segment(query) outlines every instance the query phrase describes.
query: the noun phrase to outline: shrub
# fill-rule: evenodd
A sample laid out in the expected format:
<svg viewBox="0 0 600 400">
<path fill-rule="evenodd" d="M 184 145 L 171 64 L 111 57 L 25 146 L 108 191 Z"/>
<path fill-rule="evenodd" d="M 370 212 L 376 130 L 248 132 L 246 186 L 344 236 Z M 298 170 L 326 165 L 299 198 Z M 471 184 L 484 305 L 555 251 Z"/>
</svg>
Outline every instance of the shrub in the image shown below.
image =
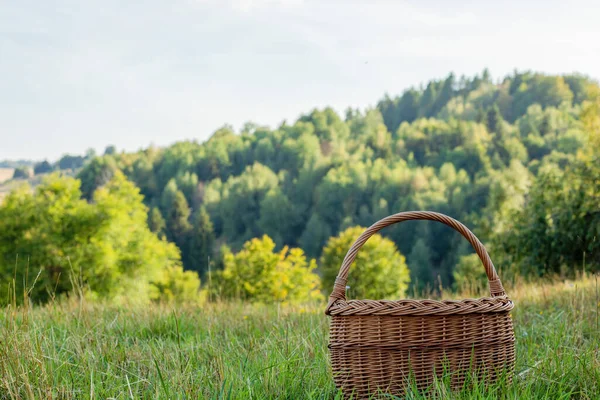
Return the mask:
<svg viewBox="0 0 600 400">
<path fill-rule="evenodd" d="M 235 254 L 226 249 L 223 256 L 223 270 L 218 272 L 215 278 L 217 294 L 227 298 L 235 298 L 265 303 L 276 302 L 301 302 L 323 298 L 320 292 L 320 279 L 314 272 L 316 265 L 315 260 L 307 261 L 306 256 L 301 249 L 284 247 L 281 251 L 275 253 L 275 242 L 265 234 L 262 238 L 255 238 L 245 243 L 241 251 Z"/>
<path fill-rule="evenodd" d="M 405 258 L 397 249 L 394 243 L 378 234 L 374 234 L 361 248 L 351 268 L 347 284 L 350 288 L 350 294 L 357 297 L 365 298 L 403 297 L 406 291 L 410 280 L 409 273 Z M 333 287 L 334 282 L 345 255 L 353 243 L 365 229 L 361 227 L 350 227 L 335 237 L 330 238 L 324 250 L 320 260 L 322 270 L 323 290 L 330 291 Z"/>
<path fill-rule="evenodd" d="M 73 289 L 73 280 L 81 285 L 87 296 L 93 298 L 145 302 L 155 299 L 180 299 L 194 297 L 200 284 L 197 274 L 183 273 L 179 252 L 176 246 L 158 238 L 147 226 L 147 208 L 143 203 L 139 190 L 118 171 L 108 183 L 95 191 L 92 204 L 82 199 L 79 180 L 52 174 L 33 193 L 26 185 L 9 194 L 0 206 L 0 286 L 2 293 L 10 293 L 16 261 L 16 285 L 17 301 L 22 300 L 24 287 L 28 288 L 28 295 L 35 302 L 46 302 L 52 295 L 69 294 Z"/>
<path fill-rule="evenodd" d="M 32 176 L 32 172 L 30 168 L 26 167 L 19 167 L 14 170 L 13 177 L 13 179 L 27 179 L 31 177 Z"/>
</svg>

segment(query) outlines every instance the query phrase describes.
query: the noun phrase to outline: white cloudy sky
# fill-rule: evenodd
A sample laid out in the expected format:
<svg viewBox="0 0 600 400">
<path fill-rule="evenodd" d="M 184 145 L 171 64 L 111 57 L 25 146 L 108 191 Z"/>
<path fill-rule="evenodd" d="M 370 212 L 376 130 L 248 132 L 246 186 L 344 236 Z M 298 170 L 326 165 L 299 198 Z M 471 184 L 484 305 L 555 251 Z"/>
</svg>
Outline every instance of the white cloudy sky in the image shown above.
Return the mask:
<svg viewBox="0 0 600 400">
<path fill-rule="evenodd" d="M 502 77 L 516 68 L 556 73 L 578 72 L 600 78 L 600 1 L 438 1 L 222 0 L 35 0 L 0 0 L 0 158 L 57 159 L 62 153 L 82 153 L 88 148 L 103 149 L 108 143 L 132 151 L 150 144 L 163 145 L 187 138 L 205 139 L 218 127 L 227 122 L 238 128 L 247 120 L 275 126 L 285 119 L 289 121 L 316 106 L 332 105 L 340 111 L 350 106 L 363 108 L 374 104 L 386 92 L 397 94 L 405 88 L 453 73 L 471 75 L 488 66 L 494 77 Z"/>
</svg>

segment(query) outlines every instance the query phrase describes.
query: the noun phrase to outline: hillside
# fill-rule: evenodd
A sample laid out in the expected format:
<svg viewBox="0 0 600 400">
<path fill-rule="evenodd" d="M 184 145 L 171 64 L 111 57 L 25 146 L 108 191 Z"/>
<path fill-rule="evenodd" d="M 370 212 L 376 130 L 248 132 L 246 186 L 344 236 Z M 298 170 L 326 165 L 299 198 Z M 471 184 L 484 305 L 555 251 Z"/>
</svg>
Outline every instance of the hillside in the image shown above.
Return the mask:
<svg viewBox="0 0 600 400">
<path fill-rule="evenodd" d="M 205 295 L 262 301 L 319 298 L 330 288 L 342 257 L 362 228 L 392 213 L 410 210 L 430 210 L 445 213 L 467 224 L 486 245 L 498 269 L 507 280 L 553 276 L 572 277 L 577 270 L 597 271 L 600 262 L 600 86 L 586 77 L 517 73 L 495 83 L 485 71 L 481 76 L 457 79 L 452 75 L 395 97 L 386 96 L 372 109 L 347 111 L 343 117 L 330 108 L 312 110 L 293 122 L 272 129 L 248 122 L 239 133 L 227 126 L 220 128 L 206 142 L 184 141 L 165 148 L 150 148 L 134 153 L 118 152 L 110 145 L 103 155 L 65 156 L 55 163 L 36 163 L 29 187 L 14 190 L 0 205 L 0 289 L 23 298 L 24 286 L 11 283 L 36 281 L 36 287 L 28 293 L 34 301 L 45 302 L 73 291 L 72 273 L 76 273 L 92 297 L 122 300 L 133 289 L 141 300 L 199 299 Z M 468 242 L 443 224 L 415 221 L 387 228 L 364 249 L 356 266 L 373 280 L 388 279 L 388 286 L 348 281 L 354 293 L 398 297 L 410 292 L 471 284 L 486 279 Z M 214 280 L 210 289 L 207 273 L 210 259 Z M 21 180 L 11 180 L 3 187 L 16 189 Z"/>
<path fill-rule="evenodd" d="M 353 225 L 367 226 L 383 216 L 403 210 L 428 209 L 446 213 L 468 223 L 502 260 L 505 234 L 516 231 L 514 214 L 523 208 L 539 174 L 565 172 L 578 163 L 578 152 L 588 148 L 589 132 L 583 116 L 598 97 L 599 89 L 597 82 L 578 75 L 552 76 L 527 72 L 513 74 L 496 83 L 486 72 L 471 78 L 450 76 L 409 90 L 395 97 L 386 96 L 373 108 L 362 110 L 348 109 L 342 117 L 329 108 L 309 111 L 292 124 L 285 123 L 274 129 L 249 122 L 238 132 L 227 126 L 218 130 L 204 143 L 193 141 L 180 142 L 163 149 L 151 148 L 135 153 L 112 154 L 93 159 L 80 173 L 83 194 L 87 199 L 119 169 L 138 186 L 151 210 L 149 224 L 154 230 L 179 246 L 185 268 L 205 273 L 207 257 L 218 257 L 220 245 L 226 244 L 236 251 L 248 239 L 266 234 L 273 238 L 278 247 L 299 246 L 311 257 L 318 257 L 328 238 Z M 392 239 L 407 258 L 413 284 L 432 285 L 440 279 L 445 286 L 453 283 L 455 267 L 472 251 L 443 225 L 408 222 L 403 228 L 390 228 L 383 233 Z M 569 260 L 579 264 L 584 253 L 592 254 L 586 242 L 573 248 Z M 563 261 L 532 260 L 537 271 L 556 270 Z M 201 244 L 193 239 L 199 235 L 208 238 Z M 516 263 L 507 259 L 507 266 Z"/>
</svg>

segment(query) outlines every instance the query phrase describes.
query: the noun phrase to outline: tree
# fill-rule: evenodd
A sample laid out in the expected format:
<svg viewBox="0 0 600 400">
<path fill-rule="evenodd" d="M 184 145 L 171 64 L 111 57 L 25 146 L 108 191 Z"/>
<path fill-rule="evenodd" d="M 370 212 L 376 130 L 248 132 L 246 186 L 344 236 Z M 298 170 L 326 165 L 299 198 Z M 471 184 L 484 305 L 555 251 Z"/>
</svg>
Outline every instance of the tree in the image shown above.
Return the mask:
<svg viewBox="0 0 600 400">
<path fill-rule="evenodd" d="M 300 121 L 305 122 L 311 122 L 314 126 L 316 136 L 323 142 L 334 142 L 338 140 L 343 140 L 347 138 L 349 134 L 349 128 L 339 116 L 330 106 L 321 111 L 314 109 L 311 113 L 300 118 Z"/>
<path fill-rule="evenodd" d="M 418 117 L 419 111 L 419 102 L 421 94 L 418 90 L 410 89 L 404 92 L 400 98 L 390 99 L 387 94 L 378 104 L 376 108 L 380 111 L 388 131 L 394 134 L 403 121 L 412 122 Z"/>
<path fill-rule="evenodd" d="M 316 214 L 312 214 L 299 240 L 299 244 L 306 252 L 310 257 L 318 257 L 323 247 L 328 239 L 331 235 L 331 229 L 319 215 L 315 213 Z"/>
<path fill-rule="evenodd" d="M 431 111 L 431 115 L 435 115 L 451 100 L 454 95 L 454 89 L 456 85 L 456 80 L 455 76 L 452 72 L 444 81 L 441 87 L 440 92 L 436 99 Z"/>
<path fill-rule="evenodd" d="M 497 105 L 495 105 L 489 109 L 488 108 L 486 119 L 486 125 L 489 132 L 499 133 L 501 122 L 502 124 L 502 116 Z"/>
<path fill-rule="evenodd" d="M 81 187 L 82 195 L 86 200 L 91 200 L 95 191 L 110 181 L 119 169 L 114 158 L 110 157 L 98 157 L 93 159 L 78 173 L 77 177 L 81 182 Z"/>
<path fill-rule="evenodd" d="M 261 231 L 274 239 L 275 243 L 280 245 L 292 243 L 298 234 L 297 229 L 300 222 L 298 214 L 285 194 L 279 189 L 271 189 L 265 196 L 260 205 L 260 218 L 257 224 Z"/>
<path fill-rule="evenodd" d="M 223 185 L 221 191 L 222 195 L 219 204 L 219 209 L 223 222 L 223 233 L 229 237 L 239 239 L 234 245 L 239 246 L 246 240 L 256 236 L 260 232 L 256 223 L 260 220 L 260 212 L 261 204 L 266 195 L 270 190 L 278 187 L 279 183 L 279 178 L 271 169 L 261 164 L 256 163 L 251 166 L 247 167 L 241 175 L 234 177 L 230 177 Z"/>
<path fill-rule="evenodd" d="M 278 302 L 290 302 L 295 303 L 313 300 L 322 299 L 322 295 L 319 290 L 320 284 L 319 277 L 313 272 L 317 266 L 315 260 L 307 261 L 305 256 L 301 249 L 284 247 L 280 252 L 275 252 L 275 243 L 265 234 L 262 238 L 255 238 L 245 243 L 241 251 L 236 254 L 226 251 L 223 257 L 224 268 L 216 274 L 216 292 L 225 297 L 265 303 Z"/>
<path fill-rule="evenodd" d="M 434 81 L 428 82 L 428 84 L 420 99 L 419 110 L 419 116 L 424 117 L 429 117 L 434 115 L 434 108 L 437 97 L 438 96 L 437 91 L 438 82 Z"/>
<path fill-rule="evenodd" d="M 291 124 L 283 123 L 275 129 L 248 123 L 239 133 L 229 126 L 220 127 L 206 142 L 182 141 L 162 149 L 152 147 L 135 152 L 118 152 L 112 147 L 101 157 L 87 156 L 80 174 L 82 195 L 88 201 L 120 171 L 140 188 L 146 206 L 158 208 L 164 220 L 168 218 L 179 191 L 186 197 L 176 208 L 188 216 L 179 224 L 184 235 L 175 239 L 166 220 L 164 231 L 179 247 L 185 268 L 204 269 L 204 245 L 194 244 L 196 219 L 202 207 L 210 217 L 216 243 L 226 243 L 236 252 L 251 238 L 267 234 L 273 239 L 278 250 L 285 246 L 301 246 L 309 257 L 319 257 L 329 237 L 350 226 L 367 225 L 389 213 L 414 209 L 435 209 L 470 223 L 483 240 L 492 243 L 514 227 L 516 211 L 534 201 L 526 183 L 544 175 L 549 166 L 554 166 L 569 179 L 589 174 L 582 170 L 575 175 L 573 167 L 580 164 L 592 171 L 600 147 L 599 108 L 600 86 L 590 79 L 578 76 L 553 76 L 528 72 L 515 72 L 500 82 L 494 82 L 487 71 L 478 76 L 456 80 L 453 74 L 381 99 L 375 109 L 350 109 L 342 120 L 332 108 L 314 109 Z M 453 271 L 462 255 L 460 241 L 442 225 L 434 224 L 424 236 L 403 228 L 386 231 L 407 258 L 414 276 L 423 276 L 428 283 L 452 284 Z M 554 219 L 543 225 L 544 212 L 552 208 L 539 202 L 539 220 L 529 221 L 549 229 L 556 224 Z M 151 209 L 147 224 L 161 236 L 160 215 Z M 591 194 L 569 183 L 564 185 L 585 198 Z M 11 168 L 30 165 L 25 161 L 0 163 Z M 566 209 L 580 210 L 575 200 L 564 200 Z M 572 228 L 564 227 L 569 234 L 586 236 Z M 421 277 L 412 283 L 426 284 Z M 65 158 L 63 167 L 72 167 Z M 417 247 L 416 238 L 424 239 Z"/>
<path fill-rule="evenodd" d="M 14 170 L 12 178 L 15 179 L 27 179 L 31 177 L 32 176 L 31 169 L 27 167 L 19 167 Z"/>
<path fill-rule="evenodd" d="M 154 206 L 150 211 L 148 215 L 148 226 L 151 231 L 161 238 L 165 237 L 166 223 L 159 209 Z"/>
<path fill-rule="evenodd" d="M 525 275 L 538 275 L 549 274 L 574 275 L 576 268 L 597 269 L 600 264 L 600 245 L 597 239 L 600 235 L 600 171 L 597 162 L 589 163 L 584 159 L 575 162 L 564 171 L 552 164 L 543 167 L 530 190 L 528 200 L 524 207 L 513 213 L 508 220 L 512 223 L 505 229 L 504 234 L 494 237 L 493 248 L 498 257 L 500 265 L 514 273 Z"/>
<path fill-rule="evenodd" d="M 378 234 L 375 234 L 363 245 L 351 267 L 347 284 L 352 296 L 360 298 L 382 298 L 391 297 L 398 298 L 404 296 L 410 279 L 404 256 L 399 253 L 394 243 Z M 320 260 L 322 274 L 323 290 L 328 292 L 332 290 L 334 282 L 347 251 L 365 229 L 357 226 L 346 229 L 337 236 L 329 239 Z"/>
<path fill-rule="evenodd" d="M 96 151 L 94 148 L 90 148 L 86 150 L 84 158 L 86 159 L 84 160 L 90 160 L 96 157 L 97 155 Z"/>
<path fill-rule="evenodd" d="M 34 169 L 34 174 L 37 175 L 52 172 L 53 169 L 51 164 L 46 160 L 42 161 L 42 162 L 35 164 Z"/>
<path fill-rule="evenodd" d="M 195 214 L 193 218 L 192 231 L 189 237 L 189 242 L 187 248 L 186 260 L 185 264 L 187 268 L 197 272 L 203 276 L 206 272 L 209 259 L 212 255 L 215 238 L 214 235 L 213 225 L 205 208 L 201 207 Z"/>
<path fill-rule="evenodd" d="M 197 275 L 183 274 L 177 247 L 157 238 L 146 225 L 147 209 L 143 204 L 139 190 L 119 172 L 107 184 L 96 190 L 91 204 L 81 198 L 80 182 L 75 179 L 54 174 L 47 177 L 32 193 L 27 186 L 11 192 L 0 206 L 0 280 L 3 292 L 15 290 L 17 294 L 16 301 L 21 301 L 25 289 L 33 302 L 44 302 L 53 296 L 71 293 L 75 281 L 87 297 L 122 302 L 161 300 L 167 298 L 194 299 L 198 293 L 190 290 L 191 286 L 198 288 L 200 283 Z M 25 282 L 12 287 L 15 260 L 19 260 L 16 267 L 17 282 Z M 171 288 L 167 297 L 163 288 Z"/>
<path fill-rule="evenodd" d="M 115 146 L 114 145 L 110 145 L 105 148 L 104 155 L 115 155 L 117 152 L 117 150 Z"/>
<path fill-rule="evenodd" d="M 66 154 L 57 162 L 58 169 L 63 170 L 75 170 L 81 168 L 84 164 L 85 158 L 81 156 L 75 156 Z"/>
<path fill-rule="evenodd" d="M 411 281 L 416 288 L 420 290 L 425 290 L 429 285 L 429 290 L 434 282 L 434 271 L 431 258 L 433 253 L 423 238 L 419 238 L 413 246 L 408 258 L 408 262 L 411 274 Z"/>
<path fill-rule="evenodd" d="M 191 212 L 185 197 L 181 191 L 177 190 L 173 198 L 171 203 L 168 207 L 165 217 L 166 225 L 166 235 L 168 240 L 176 244 L 182 250 L 186 249 L 186 245 L 188 242 L 192 227 L 189 221 Z"/>
</svg>

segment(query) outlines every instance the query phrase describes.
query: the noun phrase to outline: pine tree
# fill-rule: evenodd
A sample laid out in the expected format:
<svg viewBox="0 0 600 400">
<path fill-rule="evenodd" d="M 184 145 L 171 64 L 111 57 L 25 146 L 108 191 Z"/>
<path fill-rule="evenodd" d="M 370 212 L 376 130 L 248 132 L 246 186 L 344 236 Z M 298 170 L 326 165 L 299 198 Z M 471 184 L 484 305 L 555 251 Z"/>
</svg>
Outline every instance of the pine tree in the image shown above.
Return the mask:
<svg viewBox="0 0 600 400">
<path fill-rule="evenodd" d="M 486 83 L 492 83 L 492 78 L 488 68 L 485 68 L 482 73 L 482 81 Z"/>
<path fill-rule="evenodd" d="M 46 160 L 43 161 L 34 165 L 34 173 L 35 175 L 47 173 L 52 172 L 53 168 L 51 164 Z"/>
<path fill-rule="evenodd" d="M 190 209 L 184 195 L 181 191 L 177 190 L 172 203 L 168 210 L 166 217 L 166 230 L 168 240 L 176 244 L 182 252 L 185 252 L 189 234 L 191 233 L 192 227 L 189 221 L 190 213 Z"/>
<path fill-rule="evenodd" d="M 419 117 L 430 117 L 434 114 L 432 112 L 436 100 L 438 95 L 436 88 L 436 82 L 430 82 L 427 86 L 420 100 L 420 104 Z"/>
<path fill-rule="evenodd" d="M 149 229 L 159 237 L 162 238 L 165 236 L 166 223 L 159 209 L 155 207 L 153 207 L 148 214 L 148 223 Z"/>
<path fill-rule="evenodd" d="M 196 271 L 201 275 L 205 274 L 207 270 L 208 260 L 212 253 L 215 238 L 214 234 L 213 225 L 209 215 L 204 207 L 201 207 L 195 214 L 193 218 L 192 231 L 189 238 L 186 254 L 186 259 L 184 259 L 187 268 Z"/>
<path fill-rule="evenodd" d="M 539 129 L 541 136 L 544 136 L 551 132 L 551 127 L 550 118 L 548 114 L 545 114 L 541 122 Z"/>
<path fill-rule="evenodd" d="M 415 243 L 408 257 L 408 263 L 411 275 L 411 281 L 416 288 L 420 290 L 433 283 L 432 276 L 433 274 L 431 262 L 431 251 L 423 239 L 419 238 Z"/>
<path fill-rule="evenodd" d="M 456 81 L 455 76 L 452 72 L 446 79 L 443 83 L 441 90 L 437 97 L 433 106 L 432 110 L 430 111 L 431 115 L 436 115 L 451 99 L 454 95 L 454 88 L 456 85 Z"/>
<path fill-rule="evenodd" d="M 476 122 L 481 123 L 485 123 L 486 121 L 487 114 L 484 111 L 482 107 L 478 107 L 477 112 L 476 118 Z"/>
<path fill-rule="evenodd" d="M 311 216 L 303 233 L 300 238 L 299 243 L 309 257 L 315 257 L 319 255 L 324 245 L 331 235 L 331 229 L 327 223 L 316 213 Z"/>
<path fill-rule="evenodd" d="M 19 167 L 14 170 L 14 171 L 12 179 L 27 179 L 31 177 L 32 175 L 31 170 L 27 167 Z"/>
<path fill-rule="evenodd" d="M 500 126 L 503 118 L 497 105 L 494 103 L 493 107 L 489 108 L 487 112 L 486 124 L 489 132 L 499 133 Z"/>
</svg>

